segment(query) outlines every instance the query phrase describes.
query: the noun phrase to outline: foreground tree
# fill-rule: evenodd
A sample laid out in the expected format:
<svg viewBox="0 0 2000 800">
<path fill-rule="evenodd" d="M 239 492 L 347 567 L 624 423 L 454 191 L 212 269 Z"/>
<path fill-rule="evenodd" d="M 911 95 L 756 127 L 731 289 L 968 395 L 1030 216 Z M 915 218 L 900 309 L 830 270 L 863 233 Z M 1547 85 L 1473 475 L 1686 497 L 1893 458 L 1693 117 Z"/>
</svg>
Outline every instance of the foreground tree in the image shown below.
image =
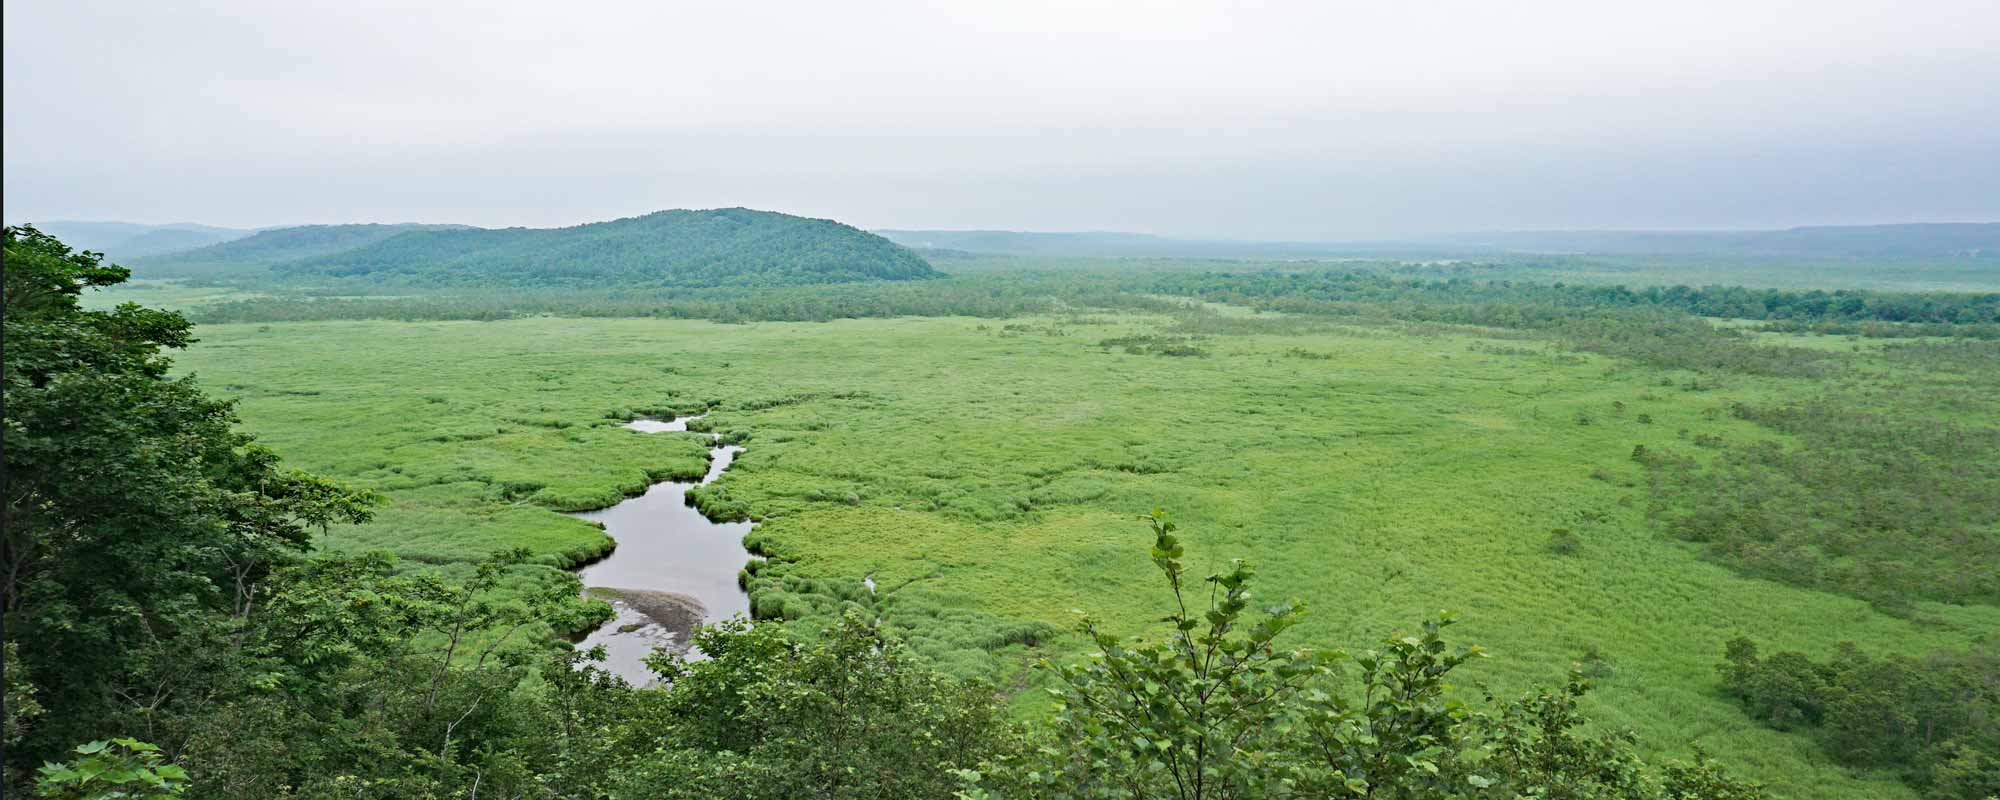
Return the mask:
<svg viewBox="0 0 2000 800">
<path fill-rule="evenodd" d="M 947 676 L 922 662 L 907 646 L 862 616 L 851 614 L 817 635 L 804 635 L 779 624 L 732 620 L 695 633 L 700 660 L 662 651 L 651 663 L 666 684 L 663 690 L 632 689 L 595 667 L 557 662 L 548 674 L 553 732 L 561 744 L 557 767 L 549 772 L 569 796 L 631 799 L 732 797 L 747 800 L 798 798 L 913 800 L 948 797 L 960 786 L 956 772 L 1011 748 L 1014 737 L 992 687 Z"/>
<path fill-rule="evenodd" d="M 178 314 L 126 304 L 109 311 L 83 310 L 78 301 L 84 291 L 125 281 L 127 270 L 103 264 L 98 254 L 76 251 L 31 227 L 6 227 L 0 272 L 4 272 L 5 536 L 0 542 L 0 605 L 9 641 L 21 645 L 9 664 L 10 695 L 16 679 L 47 713 L 9 734 L 12 772 L 94 736 L 106 721 L 144 715 L 181 698 L 186 654 L 250 614 L 252 597 L 271 572 L 305 551 L 313 527 L 366 519 L 368 496 L 280 466 L 275 456 L 232 430 L 231 404 L 203 396 L 191 378 L 171 378 L 162 350 L 190 344 L 189 323 Z"/>
</svg>

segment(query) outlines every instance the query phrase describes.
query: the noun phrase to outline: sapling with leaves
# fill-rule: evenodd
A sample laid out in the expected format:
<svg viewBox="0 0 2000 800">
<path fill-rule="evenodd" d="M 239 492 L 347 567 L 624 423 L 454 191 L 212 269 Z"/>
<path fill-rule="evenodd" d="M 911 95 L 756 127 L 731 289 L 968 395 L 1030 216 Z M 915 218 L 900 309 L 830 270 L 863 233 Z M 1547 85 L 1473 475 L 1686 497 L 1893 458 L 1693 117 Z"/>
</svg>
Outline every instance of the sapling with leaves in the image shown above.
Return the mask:
<svg viewBox="0 0 2000 800">
<path fill-rule="evenodd" d="M 1486 653 L 1476 646 L 1451 646 L 1443 632 L 1456 621 L 1449 611 L 1426 621 L 1417 634 L 1389 636 L 1379 647 L 1350 656 L 1336 650 L 1281 648 L 1276 641 L 1305 611 L 1297 601 L 1272 605 L 1261 619 L 1247 621 L 1253 572 L 1243 561 L 1208 579 L 1207 609 L 1190 610 L 1181 542 L 1164 511 L 1143 516 L 1154 537 L 1151 555 L 1171 591 L 1170 631 L 1161 641 L 1120 640 L 1086 617 L 1081 630 L 1099 650 L 1080 663 L 1056 668 L 1055 713 L 1026 749 L 961 772 L 964 799 L 1037 798 L 1048 800 L 1198 800 L 1230 798 L 1337 798 L 1510 800 L 1525 797 L 1577 800 L 1758 800 L 1761 788 L 1730 778 L 1704 757 L 1654 772 L 1637 756 L 1632 737 L 1619 731 L 1586 738 L 1573 732 L 1585 723 L 1576 702 L 1590 687 L 1579 671 L 1561 689 L 1536 691 L 1484 712 L 1460 700 L 1448 676 Z M 1358 668 L 1359 690 L 1351 694 L 1336 681 L 1347 662 Z"/>
<path fill-rule="evenodd" d="M 1473 714 L 1465 704 L 1448 696 L 1447 673 L 1485 654 L 1478 646 L 1450 648 L 1440 633 L 1455 621 L 1448 611 L 1424 623 L 1421 634 L 1388 638 L 1380 649 L 1357 654 L 1353 659 L 1361 669 L 1362 690 L 1357 703 L 1338 692 L 1316 692 L 1305 705 L 1301 733 L 1325 769 L 1316 772 L 1323 782 L 1334 782 L 1357 797 L 1444 797 L 1465 786 L 1491 786 L 1491 779 L 1463 770 L 1459 762 L 1466 745 Z"/>
<path fill-rule="evenodd" d="M 64 763 L 48 763 L 40 769 L 36 786 L 38 797 L 54 800 L 170 800 L 183 797 L 190 778 L 184 768 L 165 762 L 158 746 L 129 738 L 90 742 L 74 748 L 74 758 Z"/>
<path fill-rule="evenodd" d="M 1275 643 L 1279 635 L 1299 622 L 1305 607 L 1296 601 L 1274 605 L 1261 620 L 1246 621 L 1253 570 L 1244 560 L 1232 561 L 1230 571 L 1207 577 L 1207 608 L 1190 611 L 1183 547 L 1167 514 L 1157 510 L 1141 518 L 1153 531 L 1152 561 L 1166 579 L 1172 594 L 1171 633 L 1161 642 L 1126 642 L 1103 631 L 1095 620 L 1086 617 L 1081 628 L 1099 650 L 1086 661 L 1054 670 L 1062 685 L 1052 691 L 1058 701 L 1050 744 L 1029 758 L 1036 765 L 1018 773 L 1027 794 L 1050 797 L 1164 797 L 1195 800 L 1279 795 L 1294 778 L 1292 761 L 1274 756 L 1296 723 L 1294 698 L 1331 669 L 1338 652 L 1313 649 L 1280 650 Z"/>
</svg>

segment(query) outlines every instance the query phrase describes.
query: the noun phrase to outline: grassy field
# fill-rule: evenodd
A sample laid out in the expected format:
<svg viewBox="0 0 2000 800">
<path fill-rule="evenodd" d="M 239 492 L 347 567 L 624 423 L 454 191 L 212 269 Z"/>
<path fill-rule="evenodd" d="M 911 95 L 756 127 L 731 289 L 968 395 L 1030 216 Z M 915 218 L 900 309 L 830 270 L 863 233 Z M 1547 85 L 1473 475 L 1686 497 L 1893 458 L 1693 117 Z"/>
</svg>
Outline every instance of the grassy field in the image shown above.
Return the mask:
<svg viewBox="0 0 2000 800">
<path fill-rule="evenodd" d="M 134 279 L 109 289 L 85 293 L 80 300 L 84 307 L 94 309 L 108 309 L 125 302 L 134 302 L 153 307 L 185 309 L 209 303 L 247 299 L 260 296 L 234 287 L 190 286 L 179 280 Z"/>
<path fill-rule="evenodd" d="M 1447 607 L 1464 612 L 1458 635 L 1496 653 L 1465 676 L 1498 693 L 1554 681 L 1586 654 L 1601 678 L 1589 712 L 1610 725 L 1634 727 L 1654 753 L 1683 755 L 1700 745 L 1793 798 L 1912 797 L 1891 778 L 1859 779 L 1828 763 L 1809 739 L 1764 729 L 1717 693 L 1714 666 L 1732 635 L 1820 654 L 1845 639 L 1876 652 L 1955 646 L 2000 627 L 2000 608 L 1924 605 L 1919 622 L 1878 613 L 1859 600 L 1746 578 L 1709 562 L 1650 523 L 1634 444 L 1671 448 L 1685 431 L 1734 439 L 1773 435 L 1719 411 L 1735 400 L 1768 401 L 1812 393 L 1803 380 L 1735 377 L 1700 382 L 1495 332 L 1419 327 L 1354 327 L 1261 315 L 1205 328 L 1234 332 L 1180 341 L 1206 356 L 1138 355 L 1105 340 L 1181 335 L 1166 317 L 1096 314 L 1001 321 L 946 318 L 728 325 L 682 321 L 537 318 L 499 322 L 343 322 L 205 326 L 178 364 L 218 394 L 238 398 L 245 427 L 296 465 L 384 491 L 393 501 L 374 523 L 329 534 L 336 549 L 387 548 L 430 563 L 464 562 L 498 547 L 522 545 L 566 564 L 608 545 L 600 531 L 551 509 L 602 506 L 658 477 L 698 473 L 703 451 L 695 435 L 641 435 L 616 427 L 633 414 L 714 407 L 714 428 L 748 432 L 748 450 L 703 502 L 757 515 L 756 544 L 781 558 L 755 579 L 760 611 L 812 619 L 864 595 L 863 576 L 882 586 L 881 613 L 948 669 L 1021 686 L 1034 679 L 1021 665 L 1038 653 L 1066 658 L 1081 646 L 1067 632 L 1080 608 L 1127 632 L 1140 632 L 1164 612 L 1138 512 L 1164 506 L 1184 524 L 1191 564 L 1219 567 L 1238 556 L 1258 565 L 1263 598 L 1302 597 L 1312 609 L 1299 639 L 1354 648 Z M 1575 532 L 1581 544 L 1566 554 L 1551 546 L 1556 528 Z"/>
<path fill-rule="evenodd" d="M 2000 264 L 1991 259 L 1906 259 L 1884 258 L 1830 259 L 1791 259 L 1711 257 L 1497 254 L 1473 255 L 1443 251 L 1435 253 L 1385 253 L 1348 257 L 1324 256 L 1292 259 L 1220 258 L 1110 258 L 961 254 L 936 260 L 938 269 L 959 276 L 1016 275 L 1026 272 L 1117 274 L 1191 272 L 1310 271 L 1332 269 L 1388 270 L 1402 276 L 1443 279 L 1455 277 L 1547 283 L 1606 284 L 1634 286 L 1742 286 L 1760 288 L 1918 292 L 2000 292 Z"/>
</svg>

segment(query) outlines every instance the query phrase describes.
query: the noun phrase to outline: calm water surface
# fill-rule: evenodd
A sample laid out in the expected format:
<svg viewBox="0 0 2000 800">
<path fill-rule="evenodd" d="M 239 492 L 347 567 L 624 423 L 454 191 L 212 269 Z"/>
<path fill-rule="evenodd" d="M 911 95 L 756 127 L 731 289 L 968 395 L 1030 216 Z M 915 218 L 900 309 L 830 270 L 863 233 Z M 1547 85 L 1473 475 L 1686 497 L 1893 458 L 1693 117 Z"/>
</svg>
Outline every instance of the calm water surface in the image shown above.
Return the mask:
<svg viewBox="0 0 2000 800">
<path fill-rule="evenodd" d="M 652 485 L 645 493 L 605 509 L 571 515 L 603 524 L 617 545 L 611 556 L 583 568 L 578 574 L 588 589 L 607 590 L 618 616 L 583 639 L 579 647 L 606 646 L 605 667 L 638 685 L 653 682 L 641 660 L 657 646 L 685 650 L 690 627 L 749 613 L 748 596 L 737 586 L 737 572 L 752 558 L 741 543 L 752 522 L 712 522 L 685 501 L 687 489 L 718 479 L 743 449 L 736 446 L 712 446 L 708 472 L 699 483 L 663 482 Z M 668 421 L 640 419 L 624 426 L 643 433 L 684 432 L 688 423 L 699 416 Z"/>
</svg>

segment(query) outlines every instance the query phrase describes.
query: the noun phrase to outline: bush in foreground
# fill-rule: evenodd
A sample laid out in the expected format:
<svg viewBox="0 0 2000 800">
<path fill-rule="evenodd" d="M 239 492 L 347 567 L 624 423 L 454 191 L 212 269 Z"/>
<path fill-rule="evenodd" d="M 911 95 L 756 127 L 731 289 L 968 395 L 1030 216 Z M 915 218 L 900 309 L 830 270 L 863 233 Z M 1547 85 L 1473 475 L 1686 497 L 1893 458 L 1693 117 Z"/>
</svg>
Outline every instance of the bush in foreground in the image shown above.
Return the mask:
<svg viewBox="0 0 2000 800">
<path fill-rule="evenodd" d="M 1476 647 L 1453 647 L 1443 639 L 1450 613 L 1425 622 L 1419 634 L 1388 637 L 1380 648 L 1352 655 L 1332 650 L 1280 648 L 1277 639 L 1305 613 L 1296 600 L 1271 606 L 1260 620 L 1248 618 L 1253 570 L 1239 559 L 1228 572 L 1208 577 L 1208 606 L 1191 608 L 1181 545 L 1165 513 L 1147 515 L 1155 540 L 1150 554 L 1171 588 L 1170 630 L 1162 641 L 1119 641 L 1087 620 L 1082 628 L 1099 650 L 1082 663 L 1057 668 L 1056 715 L 1026 749 L 964 772 L 967 799 L 1228 798 L 1553 798 L 1639 800 L 1748 800 L 1765 796 L 1757 786 L 1730 778 L 1704 757 L 1654 770 L 1637 757 L 1629 734 L 1582 735 L 1577 702 L 1589 684 L 1574 671 L 1565 686 L 1477 709 L 1453 697 L 1450 672 L 1485 655 Z M 1342 686 L 1347 667 L 1358 668 L 1358 685 Z"/>
</svg>

